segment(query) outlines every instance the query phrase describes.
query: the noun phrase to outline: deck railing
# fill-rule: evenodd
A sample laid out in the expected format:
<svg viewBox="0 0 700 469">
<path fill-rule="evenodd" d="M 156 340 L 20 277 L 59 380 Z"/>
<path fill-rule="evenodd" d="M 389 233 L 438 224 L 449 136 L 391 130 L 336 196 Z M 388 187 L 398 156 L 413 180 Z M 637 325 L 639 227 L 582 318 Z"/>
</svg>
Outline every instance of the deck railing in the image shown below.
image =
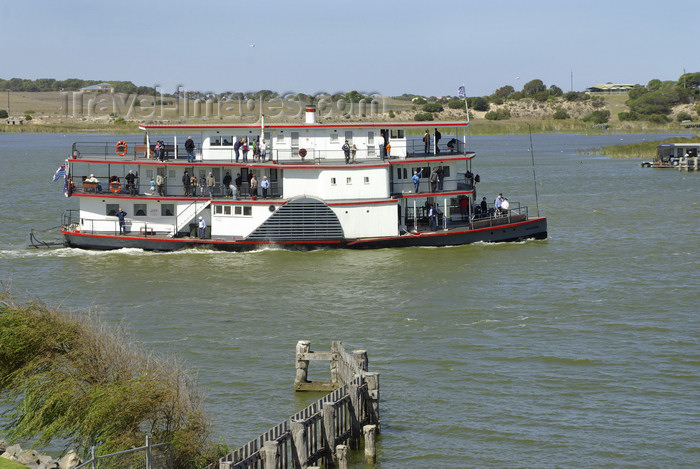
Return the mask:
<svg viewBox="0 0 700 469">
<path fill-rule="evenodd" d="M 355 161 L 379 161 L 390 158 L 439 157 L 468 154 L 461 141 L 457 141 L 453 148 L 449 148 L 446 142 L 441 141 L 438 147 L 438 155 L 435 155 L 435 149 L 432 144 L 426 154 L 423 142 L 415 139 L 390 142 L 391 150 L 388 155 L 377 145 L 360 144 L 355 151 Z M 103 142 L 73 142 L 71 157 L 77 160 L 134 161 L 156 161 L 152 143 L 148 152 L 148 147 L 142 142 L 126 141 L 126 151 L 124 155 L 117 154 L 117 139 Z M 294 145 L 290 148 L 267 148 L 265 161 L 260 158 L 257 162 L 264 163 L 289 163 L 339 161 L 345 162 L 345 154 L 342 148 L 343 142 L 332 142 L 329 148 L 320 149 L 314 146 Z M 207 147 L 207 160 L 202 160 L 202 147 L 198 144 L 195 150 L 195 161 L 200 162 L 204 161 L 238 163 L 244 163 L 243 151 L 239 149 L 239 158 L 236 162 L 236 153 L 232 146 Z M 167 144 L 163 157 L 169 161 L 187 162 L 187 153 L 183 144 Z M 247 164 L 256 162 L 253 152 L 249 150 L 247 156 Z M 300 153 L 301 149 L 305 150 L 303 158 Z M 352 150 L 349 157 L 352 159 Z"/>
</svg>

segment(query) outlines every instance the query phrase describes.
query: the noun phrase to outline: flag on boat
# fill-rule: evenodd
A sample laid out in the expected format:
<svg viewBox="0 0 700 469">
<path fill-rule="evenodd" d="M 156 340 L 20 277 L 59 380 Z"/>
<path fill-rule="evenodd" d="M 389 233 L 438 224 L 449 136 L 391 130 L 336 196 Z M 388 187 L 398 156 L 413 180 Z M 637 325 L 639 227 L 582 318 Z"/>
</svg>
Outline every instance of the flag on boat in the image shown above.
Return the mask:
<svg viewBox="0 0 700 469">
<path fill-rule="evenodd" d="M 65 167 L 64 174 L 64 193 L 65 197 L 70 197 L 72 194 L 72 187 L 70 175 L 70 168 L 68 164 L 64 165 L 61 165 Z"/>
<path fill-rule="evenodd" d="M 458 88 L 459 96 L 461 98 L 466 98 L 466 93 L 465 86 L 463 85 Z"/>
<path fill-rule="evenodd" d="M 56 182 L 59 178 L 64 177 L 65 177 L 65 165 L 61 165 L 57 170 L 54 175 L 52 182 Z"/>
</svg>

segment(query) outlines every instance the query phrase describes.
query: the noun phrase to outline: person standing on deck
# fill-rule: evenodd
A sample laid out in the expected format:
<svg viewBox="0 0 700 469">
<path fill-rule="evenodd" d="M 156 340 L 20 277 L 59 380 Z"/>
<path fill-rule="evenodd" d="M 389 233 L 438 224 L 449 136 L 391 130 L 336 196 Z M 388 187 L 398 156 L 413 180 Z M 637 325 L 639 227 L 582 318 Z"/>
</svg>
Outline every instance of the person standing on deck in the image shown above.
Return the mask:
<svg viewBox="0 0 700 469">
<path fill-rule="evenodd" d="M 194 173 L 194 169 L 193 172 L 191 179 L 191 195 L 195 197 L 197 196 L 197 189 L 199 182 L 195 172 Z"/>
<path fill-rule="evenodd" d="M 213 198 L 213 194 L 216 183 L 215 179 L 211 171 L 206 179 L 206 184 L 209 194 L 210 198 Z"/>
<path fill-rule="evenodd" d="M 255 174 L 251 173 L 252 175 L 250 181 L 250 193 L 251 197 L 255 197 L 257 196 L 257 192 L 258 182 Z"/>
<path fill-rule="evenodd" d="M 132 196 L 136 195 L 137 191 L 136 192 L 135 181 L 137 176 L 133 173 L 133 170 L 129 170 L 129 172 L 125 177 L 127 183 L 126 185 L 130 195 Z"/>
<path fill-rule="evenodd" d="M 437 171 L 438 177 L 438 190 L 442 192 L 443 190 L 444 174 L 444 170 L 443 166 L 439 166 Z"/>
<path fill-rule="evenodd" d="M 441 134 L 437 128 L 436 127 L 434 131 L 435 145 L 435 154 L 437 155 L 440 153 L 438 145 L 438 143 L 441 138 Z"/>
<path fill-rule="evenodd" d="M 182 180 L 184 191 L 184 195 L 188 197 L 191 193 L 191 179 L 187 170 L 185 170 L 183 176 L 182 175 Z"/>
<path fill-rule="evenodd" d="M 242 143 L 243 161 L 243 162 L 247 163 L 248 159 L 247 160 L 247 156 L 249 149 L 247 141 L 247 139 L 243 139 Z"/>
<path fill-rule="evenodd" d="M 226 174 L 223 179 L 223 186 L 225 193 L 226 197 L 232 197 L 232 192 L 230 188 L 232 177 L 228 171 L 227 170 Z"/>
<path fill-rule="evenodd" d="M 500 213 L 501 208 L 503 199 L 503 197 L 501 193 L 499 193 L 499 194 L 495 200 L 494 202 L 494 206 L 496 214 Z"/>
<path fill-rule="evenodd" d="M 351 157 L 352 163 L 356 163 L 356 158 L 357 148 L 355 144 L 352 145 L 351 153 L 352 159 Z"/>
<path fill-rule="evenodd" d="M 262 196 L 264 199 L 267 198 L 268 190 L 270 186 L 270 183 L 267 177 L 268 176 L 263 176 L 263 180 L 261 181 L 260 186 L 262 190 Z"/>
<path fill-rule="evenodd" d="M 127 214 L 120 206 L 119 209 L 115 214 L 115 215 L 119 220 L 119 233 L 121 234 L 125 234 L 125 218 Z"/>
<path fill-rule="evenodd" d="M 377 137 L 380 156 L 380 158 L 384 159 L 385 155 L 385 139 L 383 134 L 384 132 L 385 131 L 381 131 L 379 136 Z"/>
<path fill-rule="evenodd" d="M 481 216 L 484 217 L 488 213 L 488 209 L 486 197 L 482 197 L 482 200 L 480 204 L 481 212 Z"/>
<path fill-rule="evenodd" d="M 428 215 L 430 227 L 431 231 L 436 231 L 437 229 L 437 211 L 435 207 L 431 204 L 429 210 Z"/>
<path fill-rule="evenodd" d="M 190 162 L 194 162 L 195 160 L 194 152 L 195 146 L 194 141 L 193 141 L 191 136 L 188 136 L 188 138 L 185 142 L 185 147 L 187 154 L 187 161 Z"/>
<path fill-rule="evenodd" d="M 343 146 L 342 145 L 342 149 L 344 153 L 346 164 L 349 164 L 350 160 L 350 147 L 347 139 L 345 142 Z"/>
<path fill-rule="evenodd" d="M 242 138 L 238 138 L 235 143 L 234 145 L 235 159 L 236 163 L 238 163 L 240 155 L 240 151 L 239 151 L 242 144 Z"/>
<path fill-rule="evenodd" d="M 430 154 L 429 150 L 430 140 L 430 136 L 429 131 L 427 128 L 423 137 L 424 147 L 424 151 L 426 155 Z"/>
<path fill-rule="evenodd" d="M 263 138 L 260 143 L 260 148 L 261 160 L 264 162 L 266 159 L 266 144 L 264 138 Z"/>
<path fill-rule="evenodd" d="M 164 176 L 162 171 L 159 171 L 158 175 L 156 177 L 156 183 L 158 194 L 158 195 L 163 196 L 167 195 L 166 194 L 165 187 L 165 181 L 167 178 L 167 176 Z"/>
<path fill-rule="evenodd" d="M 434 167 L 429 179 L 431 187 L 431 192 L 437 192 L 438 186 L 440 179 L 437 171 L 437 167 Z"/>
<path fill-rule="evenodd" d="M 199 227 L 200 239 L 205 239 L 206 221 L 204 220 L 202 216 L 200 216 L 199 219 Z"/>
<path fill-rule="evenodd" d="M 414 175 L 412 177 L 412 181 L 414 184 L 414 192 L 419 194 L 420 176 L 422 173 L 422 169 L 421 167 L 420 171 L 414 171 Z"/>
<path fill-rule="evenodd" d="M 236 200 L 238 200 L 238 196 L 241 195 L 242 177 L 240 173 L 237 173 L 237 176 L 235 180 L 235 184 L 237 191 L 236 196 Z"/>
</svg>

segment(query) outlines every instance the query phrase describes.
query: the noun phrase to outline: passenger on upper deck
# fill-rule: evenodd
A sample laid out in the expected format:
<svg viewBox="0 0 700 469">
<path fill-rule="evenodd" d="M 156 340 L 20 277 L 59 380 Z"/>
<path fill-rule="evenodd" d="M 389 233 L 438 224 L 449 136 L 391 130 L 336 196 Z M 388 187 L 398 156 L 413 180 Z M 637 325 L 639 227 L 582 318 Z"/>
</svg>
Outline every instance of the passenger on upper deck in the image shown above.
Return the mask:
<svg viewBox="0 0 700 469">
<path fill-rule="evenodd" d="M 496 213 L 499 213 L 502 205 L 503 199 L 502 193 L 499 193 L 499 194 L 495 200 L 494 202 L 494 206 Z"/>
<path fill-rule="evenodd" d="M 261 160 L 264 162 L 266 159 L 266 144 L 264 138 L 261 141 L 259 146 L 260 150 Z"/>
<path fill-rule="evenodd" d="M 206 179 L 206 184 L 209 194 L 210 198 L 213 198 L 213 194 L 216 183 L 215 179 L 213 176 L 212 172 L 209 172 L 209 174 Z"/>
<path fill-rule="evenodd" d="M 234 144 L 235 159 L 236 163 L 238 163 L 240 155 L 240 154 L 239 150 L 242 145 L 242 138 L 238 138 Z"/>
<path fill-rule="evenodd" d="M 455 147 L 457 143 L 457 139 L 456 138 L 452 138 L 449 142 L 448 140 L 447 146 L 450 151 L 450 153 L 454 153 L 455 151 Z"/>
<path fill-rule="evenodd" d="M 135 185 L 135 181 L 138 176 L 133 173 L 133 170 L 130 169 L 128 174 L 125 177 L 125 178 L 127 182 L 126 186 L 128 190 L 130 195 L 136 195 L 137 191 Z"/>
<path fill-rule="evenodd" d="M 423 137 L 424 147 L 424 151 L 426 155 L 431 153 L 429 153 L 430 138 L 429 129 L 426 129 L 425 133 Z"/>
<path fill-rule="evenodd" d="M 188 197 L 191 193 L 191 179 L 187 170 L 185 170 L 183 176 L 182 175 L 182 180 L 184 191 L 184 195 Z"/>
<path fill-rule="evenodd" d="M 342 149 L 344 153 L 346 164 L 349 164 L 350 162 L 350 148 L 348 140 L 345 140 L 345 142 L 342 147 Z"/>
<path fill-rule="evenodd" d="M 227 170 L 226 174 L 223 179 L 223 186 L 224 192 L 226 196 L 231 197 L 232 195 L 232 191 L 230 190 L 231 180 L 232 182 L 232 177 L 228 171 Z"/>
<path fill-rule="evenodd" d="M 438 145 L 439 141 L 441 138 L 441 134 L 437 128 L 436 127 L 434 131 L 435 145 L 435 154 L 437 155 L 440 153 Z"/>
<path fill-rule="evenodd" d="M 270 185 L 269 181 L 267 178 L 267 176 L 263 176 L 263 180 L 260 184 L 262 191 L 262 196 L 263 198 L 267 198 L 268 188 L 269 190 Z"/>
<path fill-rule="evenodd" d="M 414 192 L 419 194 L 420 176 L 422 172 L 422 168 L 421 167 L 420 171 L 414 171 L 414 175 L 412 177 L 412 181 L 414 184 Z"/>
<path fill-rule="evenodd" d="M 247 156 L 249 149 L 248 143 L 247 139 L 243 139 L 242 144 L 243 162 L 247 162 Z"/>
<path fill-rule="evenodd" d="M 195 160 L 194 152 L 195 146 L 194 141 L 193 141 L 191 136 L 188 136 L 188 138 L 185 142 L 185 148 L 187 152 L 187 161 L 190 162 L 194 162 Z"/>
</svg>

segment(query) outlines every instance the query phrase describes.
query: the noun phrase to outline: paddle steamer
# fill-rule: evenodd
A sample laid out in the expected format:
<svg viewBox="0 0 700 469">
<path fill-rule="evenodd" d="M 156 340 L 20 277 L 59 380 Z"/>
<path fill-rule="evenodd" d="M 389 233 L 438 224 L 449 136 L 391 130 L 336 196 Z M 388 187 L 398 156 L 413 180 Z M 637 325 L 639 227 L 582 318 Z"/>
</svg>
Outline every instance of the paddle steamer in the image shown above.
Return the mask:
<svg viewBox="0 0 700 469">
<path fill-rule="evenodd" d="M 390 123 L 319 123 L 314 108 L 306 109 L 306 123 L 288 124 L 176 125 L 142 124 L 145 136 L 141 142 L 74 143 L 70 157 L 66 161 L 67 195 L 80 198 L 79 209 L 64 212 L 61 231 L 66 246 L 90 249 L 140 248 L 145 250 L 168 251 L 194 247 L 238 251 L 275 247 L 291 249 L 337 248 L 369 248 L 458 245 L 476 242 L 498 242 L 547 237 L 547 219 L 512 201 L 508 210 L 501 213 L 490 204 L 483 212 L 478 205 L 476 185 L 479 180 L 472 168 L 473 152 L 466 149 L 466 122 L 430 122 L 428 142 L 407 135 L 411 130 L 422 134 L 427 124 L 418 122 Z M 266 158 L 254 158 L 252 148 L 244 161 L 243 148 L 235 148 L 241 140 L 265 142 Z M 199 137 L 190 162 L 184 146 L 186 137 L 199 133 Z M 194 190 L 183 183 L 184 172 L 197 176 L 200 185 Z M 441 179 L 437 184 L 429 182 L 435 168 Z M 216 183 L 210 187 L 200 183 L 211 175 Z M 259 187 L 251 189 L 249 179 L 254 173 Z M 117 214 L 120 209 L 127 213 L 121 226 Z M 160 173 L 163 179 L 162 187 L 153 187 Z M 229 174 L 233 187 L 225 187 L 223 181 Z M 264 195 L 261 186 L 262 180 L 270 182 Z M 416 172 L 419 176 L 418 191 L 412 177 Z M 236 189 L 235 180 L 239 174 L 243 183 Z M 431 204 L 437 217 L 429 221 Z M 436 142 L 435 133 L 449 135 Z M 132 171 L 134 184 L 126 184 Z M 201 237 L 200 222 L 206 226 Z"/>
</svg>

